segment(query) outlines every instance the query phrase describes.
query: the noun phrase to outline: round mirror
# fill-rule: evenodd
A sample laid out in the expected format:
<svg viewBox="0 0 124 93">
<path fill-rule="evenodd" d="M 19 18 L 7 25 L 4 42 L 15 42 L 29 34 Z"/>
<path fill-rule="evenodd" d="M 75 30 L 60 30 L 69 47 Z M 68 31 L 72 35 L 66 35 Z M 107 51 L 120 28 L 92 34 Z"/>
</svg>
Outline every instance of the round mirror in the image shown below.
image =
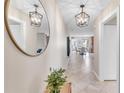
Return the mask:
<svg viewBox="0 0 124 93">
<path fill-rule="evenodd" d="M 43 53 L 47 47 L 50 35 L 50 30 L 49 25 L 48 18 L 45 11 L 43 6 L 40 0 L 6 0 L 5 3 L 5 22 L 6 28 L 12 40 L 17 47 L 19 49 L 24 53 L 27 55 L 32 56 L 37 56 Z"/>
</svg>

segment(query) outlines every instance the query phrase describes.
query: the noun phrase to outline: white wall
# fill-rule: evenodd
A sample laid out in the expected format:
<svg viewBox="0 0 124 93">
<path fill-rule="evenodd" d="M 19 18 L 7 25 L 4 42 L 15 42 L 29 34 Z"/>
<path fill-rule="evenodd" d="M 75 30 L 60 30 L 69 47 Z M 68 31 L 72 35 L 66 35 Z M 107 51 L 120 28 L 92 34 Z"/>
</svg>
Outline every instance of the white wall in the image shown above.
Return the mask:
<svg viewBox="0 0 124 93">
<path fill-rule="evenodd" d="M 66 40 L 65 36 L 66 32 L 64 28 L 64 26 L 63 19 L 62 19 L 57 5 L 56 4 L 56 0 L 44 0 L 43 3 L 47 12 L 50 24 L 50 40 L 47 48 L 45 52 L 39 56 L 37 57 L 30 57 L 25 55 L 17 49 L 13 43 L 8 35 L 7 31 L 5 31 L 5 43 L 4 41 L 5 49 L 4 47 L 5 51 L 5 72 L 5 93 L 44 93 L 45 84 L 47 84 L 43 81 L 46 80 L 49 72 L 49 67 L 60 67 L 66 63 L 67 62 L 66 49 Z"/>
<path fill-rule="evenodd" d="M 48 59 L 47 59 L 50 63 L 49 62 L 50 67 L 58 68 L 59 67 L 63 66 L 65 67 L 67 63 L 67 48 L 66 37 L 67 33 L 65 28 L 64 21 L 60 12 L 59 12 L 60 10 L 58 6 L 58 4 L 56 4 L 55 7 L 55 16 L 51 17 L 53 16 L 49 16 L 56 21 L 55 22 L 54 24 L 56 24 L 54 29 L 54 33 L 51 33 L 50 36 L 50 40 L 49 45 L 50 45 L 49 47 L 51 48 L 48 48 L 49 54 L 46 55 L 48 55 Z"/>
<path fill-rule="evenodd" d="M 94 22 L 94 30 L 95 34 L 94 41 L 94 51 L 95 55 L 94 68 L 96 74 L 99 78 L 99 44 L 101 36 L 100 35 L 101 31 L 99 25 L 102 20 L 109 14 L 116 9 L 119 5 L 119 0 L 111 0 L 111 2 L 107 5 L 105 9 L 104 8 L 102 12 L 101 10 L 101 12 L 97 17 Z"/>
<path fill-rule="evenodd" d="M 101 54 L 102 59 L 100 63 L 100 78 L 103 80 L 117 80 L 117 68 L 116 70 L 117 62 L 117 55 L 116 57 L 117 51 L 117 26 L 115 25 L 104 25 L 103 30 L 103 43 L 102 56 Z"/>
<path fill-rule="evenodd" d="M 85 37 L 85 36 L 89 37 L 94 35 L 94 31 L 90 29 L 85 29 L 87 30 L 83 29 L 82 31 L 70 31 L 68 32 L 70 36 L 73 35 L 80 35 Z"/>
</svg>

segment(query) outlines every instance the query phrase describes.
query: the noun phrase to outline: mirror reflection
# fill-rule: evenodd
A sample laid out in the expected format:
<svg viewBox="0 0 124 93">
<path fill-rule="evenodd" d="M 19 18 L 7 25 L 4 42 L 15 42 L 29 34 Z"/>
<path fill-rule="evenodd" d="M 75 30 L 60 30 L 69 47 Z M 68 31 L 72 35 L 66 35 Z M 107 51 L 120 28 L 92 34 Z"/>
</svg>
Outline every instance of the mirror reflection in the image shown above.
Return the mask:
<svg viewBox="0 0 124 93">
<path fill-rule="evenodd" d="M 24 52 L 29 55 L 38 55 L 44 52 L 48 44 L 49 38 L 49 33 L 50 35 L 49 28 L 49 23 L 47 17 L 47 16 L 41 2 L 38 0 L 10 0 L 8 6 L 8 10 L 7 21 L 9 29 L 9 32 L 13 40 L 20 49 Z"/>
</svg>

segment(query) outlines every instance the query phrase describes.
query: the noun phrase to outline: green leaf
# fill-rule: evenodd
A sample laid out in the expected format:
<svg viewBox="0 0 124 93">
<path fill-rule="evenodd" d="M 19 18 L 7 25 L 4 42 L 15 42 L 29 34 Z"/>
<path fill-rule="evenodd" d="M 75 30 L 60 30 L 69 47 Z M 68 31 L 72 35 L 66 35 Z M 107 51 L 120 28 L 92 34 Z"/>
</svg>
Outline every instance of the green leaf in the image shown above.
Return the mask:
<svg viewBox="0 0 124 93">
<path fill-rule="evenodd" d="M 47 86 L 50 91 L 54 91 L 60 89 L 61 87 L 62 86 L 63 86 L 66 81 L 67 76 L 64 75 L 65 69 L 59 68 L 61 69 L 56 70 L 58 69 L 52 69 L 51 73 L 50 74 L 49 76 L 48 74 L 48 79 L 44 81 L 47 82 Z"/>
</svg>

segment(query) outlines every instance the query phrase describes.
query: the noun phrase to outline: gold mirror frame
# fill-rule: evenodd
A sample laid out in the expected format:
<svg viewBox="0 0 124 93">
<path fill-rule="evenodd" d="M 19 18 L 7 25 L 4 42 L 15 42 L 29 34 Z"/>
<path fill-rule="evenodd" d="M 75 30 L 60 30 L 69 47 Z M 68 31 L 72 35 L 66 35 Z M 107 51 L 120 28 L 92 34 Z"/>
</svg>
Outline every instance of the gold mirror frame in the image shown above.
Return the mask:
<svg viewBox="0 0 124 93">
<path fill-rule="evenodd" d="M 40 0 L 39 1 L 43 8 L 45 12 L 48 23 L 49 31 L 49 39 L 47 43 L 46 47 L 42 53 L 34 55 L 32 55 L 24 51 L 16 42 L 15 38 L 13 36 L 8 23 L 8 10 L 10 2 L 10 0 L 5 0 L 4 3 L 4 17 L 5 25 L 5 29 L 6 29 L 8 33 L 10 38 L 14 44 L 20 51 L 26 55 L 31 57 L 35 57 L 40 55 L 44 53 L 46 50 L 47 49 L 50 38 L 50 27 L 48 17 L 44 7 Z"/>
</svg>

